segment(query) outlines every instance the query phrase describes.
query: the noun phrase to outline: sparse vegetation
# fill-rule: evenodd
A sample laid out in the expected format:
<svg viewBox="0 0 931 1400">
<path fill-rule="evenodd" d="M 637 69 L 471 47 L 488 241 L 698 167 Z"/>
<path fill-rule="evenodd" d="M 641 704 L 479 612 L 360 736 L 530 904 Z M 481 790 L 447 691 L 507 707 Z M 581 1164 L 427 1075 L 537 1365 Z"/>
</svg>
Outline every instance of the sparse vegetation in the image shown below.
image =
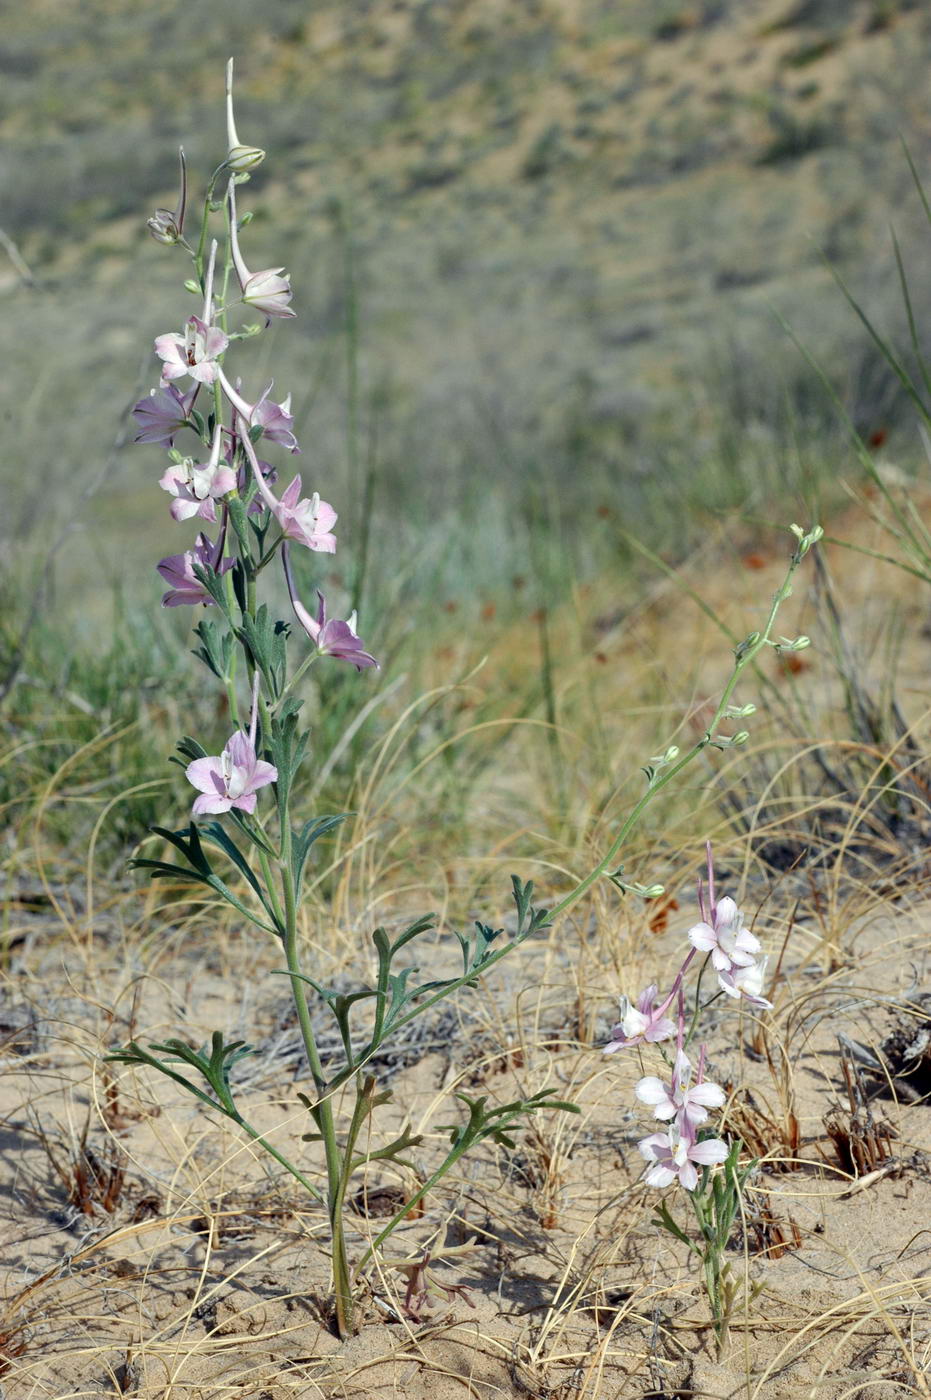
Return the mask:
<svg viewBox="0 0 931 1400">
<path fill-rule="evenodd" d="M 926 452 L 930 300 L 920 275 L 929 229 L 898 140 L 904 133 L 918 175 L 928 165 L 927 16 L 910 0 L 564 5 L 370 0 L 228 4 L 209 26 L 195 6 L 40 2 L 7 17 L 0 114 L 9 195 L 0 223 L 30 275 L 0 249 L 8 453 L 0 525 L 0 1079 L 8 1200 L 0 1368 L 6 1399 L 95 1393 L 184 1398 L 532 1395 L 556 1400 L 727 1394 L 753 1400 L 927 1397 L 929 1070 L 927 629 L 931 550 Z M 297 932 L 315 976 L 338 996 L 370 973 L 371 928 L 400 931 L 421 908 L 437 908 L 441 932 L 476 920 L 514 932 L 499 892 L 514 869 L 550 904 L 609 847 L 642 782 L 633 770 L 679 726 L 683 750 L 704 734 L 729 649 L 780 581 L 778 518 L 822 519 L 830 536 L 815 577 L 786 605 L 785 631 L 811 635 L 811 651 L 759 657 L 738 698 L 758 705 L 750 749 L 704 752 L 694 780 L 640 828 L 618 880 L 662 879 L 667 892 L 653 901 L 596 882 L 570 916 L 528 939 L 519 968 L 379 1050 L 372 1068 L 411 1118 L 409 1157 L 370 1160 L 353 1179 L 346 1237 L 359 1258 L 449 1152 L 439 1100 L 459 1091 L 497 1108 L 553 1086 L 582 1113 L 538 1118 L 519 1142 L 485 1142 L 411 1208 L 359 1299 L 360 1336 L 342 1346 L 328 1329 L 324 1220 L 244 1138 L 161 1081 L 102 1059 L 115 1044 L 177 1040 L 192 1055 L 216 1028 L 261 1050 L 236 1068 L 237 1102 L 279 1149 L 323 1183 L 322 1161 L 289 1085 L 301 1072 L 300 1034 L 271 953 L 201 884 L 146 885 L 125 863 L 166 854 L 145 828 L 184 805 L 183 778 L 166 763 L 177 733 L 225 730 L 226 703 L 203 686 L 183 621 L 153 612 L 154 562 L 169 544 L 150 506 L 157 453 L 133 448 L 126 410 L 155 380 L 135 347 L 164 330 L 168 286 L 139 216 L 171 191 L 182 130 L 192 163 L 214 144 L 213 112 L 228 52 L 242 59 L 242 129 L 286 156 L 293 178 L 263 183 L 249 240 L 287 256 L 299 297 L 293 352 L 280 337 L 260 368 L 294 393 L 305 475 L 324 475 L 357 569 L 336 558 L 323 579 L 336 604 L 359 601 L 366 637 L 384 668 L 357 720 L 353 681 L 303 689 L 314 754 L 293 798 L 307 812 L 354 811 L 352 825 L 325 833 L 307 872 Z M 650 1225 L 656 1195 L 641 1184 L 632 1086 L 651 1067 L 601 1058 L 621 991 L 673 976 L 708 833 L 719 870 L 769 952 L 771 1012 L 739 1022 L 705 1011 L 709 1074 L 726 1090 L 719 1131 L 760 1162 L 738 1188 L 716 1279 L 735 1297 L 728 1352 L 717 1361 L 693 1249 Z M 367 1154 L 404 1135 L 400 1108 L 364 1141 Z M 322 1014 L 313 1027 L 327 1064 L 341 1043 Z M 437 975 L 440 952 L 426 944 L 423 975 Z"/>
</svg>

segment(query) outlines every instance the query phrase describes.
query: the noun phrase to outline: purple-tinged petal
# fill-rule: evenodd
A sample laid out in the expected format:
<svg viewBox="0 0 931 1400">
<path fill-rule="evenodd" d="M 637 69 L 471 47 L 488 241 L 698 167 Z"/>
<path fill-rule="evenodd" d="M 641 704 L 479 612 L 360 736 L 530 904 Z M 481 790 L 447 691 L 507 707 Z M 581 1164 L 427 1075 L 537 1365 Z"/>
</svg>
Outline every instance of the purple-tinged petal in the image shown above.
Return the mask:
<svg viewBox="0 0 931 1400">
<path fill-rule="evenodd" d="M 703 952 L 708 952 L 717 947 L 717 934 L 707 923 L 701 922 L 693 927 L 688 933 L 689 940 L 696 949 Z"/>
<path fill-rule="evenodd" d="M 714 1165 L 723 1161 L 727 1158 L 729 1150 L 726 1144 L 723 1140 L 711 1138 L 694 1144 L 689 1148 L 688 1155 L 690 1160 L 704 1166 Z"/>
<path fill-rule="evenodd" d="M 187 766 L 185 771 L 188 781 L 201 792 L 213 794 L 226 792 L 222 776 L 220 756 L 207 756 L 193 761 Z"/>
<path fill-rule="evenodd" d="M 726 1096 L 722 1088 L 718 1085 L 709 1081 L 691 1086 L 687 1091 L 690 1102 L 702 1105 L 708 1108 L 720 1107 L 724 1104 Z"/>
<path fill-rule="evenodd" d="M 241 731 L 236 731 L 230 738 L 225 747 L 224 752 L 235 767 L 251 769 L 256 760 L 254 748 L 247 735 Z"/>
<path fill-rule="evenodd" d="M 212 814 L 220 814 L 229 811 L 233 804 L 229 797 L 220 795 L 208 795 L 204 794 L 196 798 L 192 808 L 192 815 L 196 816 Z"/>
<path fill-rule="evenodd" d="M 669 1137 L 667 1133 L 659 1133 L 650 1135 L 639 1141 L 637 1145 L 640 1152 L 647 1160 L 655 1160 L 669 1157 L 670 1153 Z"/>
<path fill-rule="evenodd" d="M 691 1162 L 688 1161 L 679 1168 L 678 1174 L 680 1183 L 685 1190 L 694 1191 L 698 1184 L 698 1173 L 695 1167 Z"/>
<path fill-rule="evenodd" d="M 635 1095 L 643 1103 L 654 1107 L 666 1103 L 669 1098 L 668 1085 L 655 1076 L 648 1076 L 639 1080 L 635 1087 Z"/>
</svg>

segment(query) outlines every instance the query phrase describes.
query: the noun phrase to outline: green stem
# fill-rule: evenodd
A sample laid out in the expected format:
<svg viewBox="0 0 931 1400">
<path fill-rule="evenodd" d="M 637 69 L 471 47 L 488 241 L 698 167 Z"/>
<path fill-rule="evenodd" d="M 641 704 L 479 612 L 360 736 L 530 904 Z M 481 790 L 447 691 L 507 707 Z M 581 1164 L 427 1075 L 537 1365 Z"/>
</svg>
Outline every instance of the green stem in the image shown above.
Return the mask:
<svg viewBox="0 0 931 1400">
<path fill-rule="evenodd" d="M 745 669 L 752 663 L 763 648 L 769 644 L 779 607 L 791 593 L 791 580 L 801 561 L 801 551 L 795 551 L 785 581 L 774 597 L 763 632 L 755 634 L 739 648 L 733 672 L 722 694 L 712 719 L 704 735 L 686 754 L 655 778 L 632 809 L 606 854 L 596 865 L 550 912 L 549 919 L 554 920 L 597 882 L 614 864 L 621 849 L 647 807 L 662 790 L 707 747 L 714 742 L 718 725 L 726 713 L 733 693 Z"/>
<path fill-rule="evenodd" d="M 320 653 L 315 650 L 301 664 L 282 691 L 278 701 L 279 705 L 302 678 L 309 668 L 318 658 Z"/>
<path fill-rule="evenodd" d="M 381 1245 L 455 1163 L 472 1146 L 472 1139 L 464 1137 L 449 1153 L 440 1166 L 401 1208 L 376 1237 L 353 1270 L 353 1278 L 358 1275 Z"/>
<path fill-rule="evenodd" d="M 283 534 L 276 539 L 271 547 L 264 553 L 255 566 L 255 570 L 256 576 L 269 563 L 276 553 L 279 547 L 284 541 L 285 538 Z"/>
<path fill-rule="evenodd" d="M 321 1202 L 325 1201 L 323 1194 L 305 1175 L 268 1141 L 266 1137 L 254 1127 L 237 1111 L 233 1110 L 227 1114 L 234 1121 L 246 1132 L 248 1136 L 261 1145 L 264 1150 L 277 1161 L 317 1200 Z"/>
<path fill-rule="evenodd" d="M 276 919 L 281 927 L 285 927 L 285 920 L 274 879 L 272 875 L 268 854 L 258 845 L 258 853 L 262 871 L 273 912 Z"/>
<path fill-rule="evenodd" d="M 235 728 L 240 728 L 240 723 L 237 698 L 235 693 L 235 689 L 232 675 L 227 675 L 224 679 L 224 683 L 231 717 Z"/>
<path fill-rule="evenodd" d="M 226 167 L 225 161 L 214 171 L 208 184 L 204 205 L 200 235 L 196 252 L 194 256 L 196 271 L 203 290 L 205 276 L 204 265 L 209 223 L 210 206 L 213 201 L 214 191 L 217 180 Z"/>
<path fill-rule="evenodd" d="M 285 900 L 285 954 L 297 1016 L 308 1062 L 320 1098 L 313 1111 L 322 1137 L 327 1167 L 328 1187 L 327 1195 L 332 1241 L 332 1262 L 338 1331 L 341 1337 L 351 1336 L 353 1328 L 353 1301 L 343 1225 L 341 1188 L 343 1173 L 342 1157 L 336 1135 L 332 1104 L 326 1093 L 326 1079 L 314 1035 L 305 985 L 301 978 L 297 950 L 297 916 L 295 890 L 296 886 L 292 862 L 292 838 L 288 812 L 283 822 L 281 867 Z"/>
</svg>

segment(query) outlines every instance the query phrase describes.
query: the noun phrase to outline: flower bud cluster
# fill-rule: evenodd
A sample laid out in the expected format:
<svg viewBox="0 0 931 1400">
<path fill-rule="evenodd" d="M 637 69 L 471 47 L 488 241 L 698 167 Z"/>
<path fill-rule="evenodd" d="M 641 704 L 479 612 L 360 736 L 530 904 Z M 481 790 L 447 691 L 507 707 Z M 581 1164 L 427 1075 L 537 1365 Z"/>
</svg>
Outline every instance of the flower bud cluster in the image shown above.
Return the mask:
<svg viewBox="0 0 931 1400">
<path fill-rule="evenodd" d="M 188 174 L 183 149 L 180 154 L 180 190 L 175 210 L 156 209 L 147 229 L 159 244 L 184 247 L 193 259 L 195 275 L 183 284 L 203 297 L 201 313 L 189 316 L 181 328 L 156 337 L 154 348 L 162 367 L 160 381 L 132 410 L 139 429 L 135 441 L 156 444 L 168 450 L 170 463 L 158 482 L 170 498 L 170 516 L 177 523 L 193 520 L 220 527 L 215 540 L 200 532 L 193 547 L 160 560 L 157 569 L 169 586 L 162 606 L 221 606 L 235 631 L 234 610 L 254 612 L 254 586 L 259 573 L 280 555 L 297 626 L 294 633 L 314 648 L 299 669 L 319 655 L 348 661 L 359 669 L 378 666 L 355 632 L 355 613 L 348 621 L 328 617 L 321 592 L 315 618 L 300 602 L 285 542 L 293 542 L 313 553 L 334 553 L 336 512 L 315 489 L 306 494 L 299 474 L 279 497 L 271 489 L 277 474 L 272 463 L 260 460 L 255 447 L 261 438 L 292 453 L 300 452 L 288 396 L 278 403 L 270 398 L 272 383 L 256 396 L 248 396 L 225 363 L 232 342 L 252 337 L 264 327 L 253 325 L 231 333 L 227 316 L 236 305 L 258 310 L 267 328 L 273 318 L 293 319 L 291 282 L 281 266 L 250 272 L 239 239 L 251 216 L 238 217 L 235 188 L 265 158 L 265 151 L 242 143 L 236 130 L 232 92 L 233 63 L 230 59 L 226 74 L 227 156 L 210 179 L 196 251 L 184 238 Z M 187 767 L 187 777 L 200 793 L 192 809 L 195 816 L 236 810 L 253 813 L 258 789 L 278 780 L 276 769 L 257 757 L 258 673 L 255 669 L 250 731 L 236 730 L 220 755 L 198 758 Z M 208 243 L 210 217 L 225 210 L 228 235 L 219 283 L 226 289 L 234 272 L 240 295 L 219 308 L 213 299 L 218 242 Z M 181 433 L 193 433 L 200 446 L 183 454 L 173 445 Z M 214 185 L 224 173 L 228 178 L 224 196 L 214 200 Z M 246 598 L 232 586 L 234 576 L 246 580 Z M 198 397 L 203 391 L 208 401 L 198 410 Z M 254 541 L 245 525 L 246 519 L 253 521 Z"/>
<path fill-rule="evenodd" d="M 717 975 L 720 992 L 759 1008 L 770 1008 L 772 1004 L 762 996 L 767 959 L 759 955 L 760 942 L 746 926 L 734 900 L 726 896 L 716 902 L 713 866 L 709 842 L 707 899 L 700 883 L 698 900 L 701 920 L 688 931 L 690 946 L 666 996 L 660 998 L 656 983 L 645 988 L 634 1003 L 622 997 L 620 1018 L 603 1053 L 610 1054 L 642 1045 L 676 1041 L 676 1051 L 668 1079 L 644 1076 L 634 1088 L 638 1100 L 654 1108 L 654 1117 L 670 1124 L 666 1130 L 646 1137 L 638 1144 L 641 1154 L 652 1164 L 644 1179 L 651 1185 L 663 1187 L 678 1181 L 687 1191 L 695 1191 L 699 1181 L 698 1167 L 710 1167 L 725 1160 L 729 1149 L 723 1140 L 698 1134 L 711 1109 L 724 1105 L 724 1090 L 704 1078 L 705 1046 L 701 1048 L 695 1073 L 686 1051 L 702 1009 L 697 1000 L 690 1031 L 686 1032 L 684 978 L 697 953 L 703 952 Z M 676 1002 L 676 1019 L 668 1013 Z"/>
</svg>

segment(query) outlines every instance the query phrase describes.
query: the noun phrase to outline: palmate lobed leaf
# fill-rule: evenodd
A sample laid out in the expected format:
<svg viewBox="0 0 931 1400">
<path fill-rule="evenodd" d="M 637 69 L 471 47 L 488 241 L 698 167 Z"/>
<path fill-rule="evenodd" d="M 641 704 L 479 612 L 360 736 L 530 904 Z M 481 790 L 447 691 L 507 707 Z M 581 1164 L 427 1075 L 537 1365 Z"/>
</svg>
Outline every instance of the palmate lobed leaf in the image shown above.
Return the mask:
<svg viewBox="0 0 931 1400">
<path fill-rule="evenodd" d="M 289 624 L 271 618 L 266 605 L 262 604 L 253 617 L 246 612 L 236 636 L 247 650 L 260 670 L 268 688 L 272 703 L 277 702 L 285 686 L 287 670 L 286 642 Z"/>
<path fill-rule="evenodd" d="M 300 898 L 305 867 L 311 849 L 316 842 L 346 820 L 353 813 L 342 813 L 308 819 L 300 830 L 292 832 L 292 846 L 296 887 L 296 898 Z"/>
<path fill-rule="evenodd" d="M 192 822 L 186 830 L 175 831 L 155 826 L 149 829 L 172 844 L 189 863 L 188 868 L 147 858 L 135 858 L 129 863 L 132 868 L 144 868 L 154 871 L 153 878 L 179 877 L 185 880 L 194 880 L 211 888 L 229 904 L 259 927 L 280 937 L 283 932 L 244 858 L 217 822 L 204 829 L 230 857 L 249 881 L 271 922 L 266 922 L 245 904 L 214 871 L 204 851 L 197 828 Z"/>
</svg>

